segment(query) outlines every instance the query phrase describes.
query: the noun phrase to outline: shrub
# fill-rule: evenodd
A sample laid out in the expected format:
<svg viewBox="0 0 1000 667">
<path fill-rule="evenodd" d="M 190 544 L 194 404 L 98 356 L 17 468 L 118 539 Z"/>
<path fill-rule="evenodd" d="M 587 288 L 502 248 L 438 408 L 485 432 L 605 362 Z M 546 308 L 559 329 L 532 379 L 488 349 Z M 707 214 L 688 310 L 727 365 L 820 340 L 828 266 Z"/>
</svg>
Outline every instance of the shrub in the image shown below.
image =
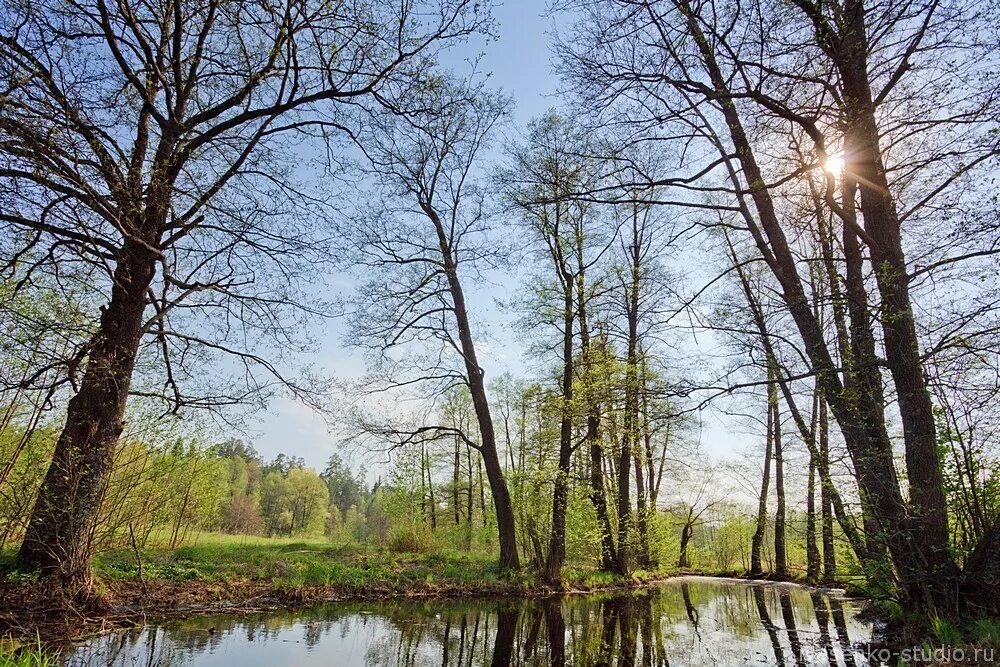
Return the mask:
<svg viewBox="0 0 1000 667">
<path fill-rule="evenodd" d="M 433 535 L 428 526 L 424 524 L 407 524 L 395 528 L 390 532 L 389 547 L 392 551 L 399 553 L 425 553 L 435 549 L 435 541 Z"/>
</svg>

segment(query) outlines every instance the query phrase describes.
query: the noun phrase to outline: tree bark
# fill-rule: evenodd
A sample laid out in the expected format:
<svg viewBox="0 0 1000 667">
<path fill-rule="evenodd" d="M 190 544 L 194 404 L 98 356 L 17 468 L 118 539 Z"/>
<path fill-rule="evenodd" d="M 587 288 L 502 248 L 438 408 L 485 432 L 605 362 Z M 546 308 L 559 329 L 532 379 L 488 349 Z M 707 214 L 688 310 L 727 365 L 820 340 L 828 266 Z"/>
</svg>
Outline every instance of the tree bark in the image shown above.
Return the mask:
<svg viewBox="0 0 1000 667">
<path fill-rule="evenodd" d="M 766 528 L 768 514 L 767 510 L 773 442 L 773 409 L 769 400 L 767 406 L 766 431 L 764 463 L 757 511 L 755 532 L 752 537 L 751 548 L 751 565 L 749 573 L 752 576 L 758 576 L 763 573 L 761 554 Z"/>
<path fill-rule="evenodd" d="M 780 224 L 773 201 L 736 107 L 731 99 L 723 99 L 720 107 L 759 218 L 760 227 L 752 218 L 747 220 L 759 250 L 781 286 L 783 299 L 799 331 L 818 381 L 840 426 L 853 461 L 861 490 L 871 504 L 872 511 L 889 530 L 886 536 L 898 574 L 903 598 L 930 610 L 953 606 L 956 568 L 945 550 L 940 540 L 936 514 L 926 503 L 934 504 L 941 489 L 920 491 L 922 511 L 932 511 L 927 535 L 921 530 L 925 520 L 912 520 L 898 484 L 892 459 L 879 445 L 879 440 L 864 429 L 865 417 L 847 398 L 821 329 L 811 309 L 796 268 L 796 262 Z M 687 26 L 700 52 L 715 94 L 730 98 L 726 80 L 688 2 L 679 5 L 687 20 Z M 931 457 L 926 456 L 926 443 L 914 441 L 914 451 L 908 455 L 917 478 L 927 479 L 932 487 L 941 478 L 936 466 L 936 453 Z M 905 384 L 919 382 L 911 373 L 900 373 L 906 381 L 900 391 L 907 393 L 913 406 L 921 403 L 919 394 Z M 910 326 L 896 327 L 896 335 L 904 336 L 912 327 L 912 317 L 907 304 L 901 316 Z M 894 279 L 891 294 L 883 295 L 899 299 L 901 281 Z M 910 349 L 902 355 L 911 362 L 916 349 Z M 890 310 L 901 304 L 889 302 Z M 892 353 L 898 362 L 901 352 Z M 885 184 L 885 175 L 881 172 L 881 182 Z M 911 485 L 917 481 L 911 474 Z M 876 199 L 870 191 L 868 199 Z M 893 236 L 898 239 L 898 228 Z"/>
<path fill-rule="evenodd" d="M 629 281 L 625 286 L 625 310 L 627 318 L 627 345 L 624 417 L 618 468 L 618 550 L 615 570 L 622 575 L 627 575 L 629 567 L 629 540 L 631 531 L 630 470 L 634 451 L 638 444 L 636 435 L 638 423 L 638 330 L 641 251 L 636 223 L 638 212 L 633 202 L 632 242 L 629 247 Z"/>
<path fill-rule="evenodd" d="M 459 494 L 460 458 L 460 442 L 457 436 L 454 443 L 453 464 L 452 501 L 454 516 L 454 523 L 457 527 L 461 522 L 461 516 Z"/>
<path fill-rule="evenodd" d="M 66 423 L 57 441 L 52 461 L 38 494 L 18 557 L 18 567 L 54 577 L 69 596 L 89 592 L 92 581 L 90 563 L 93 553 L 92 536 L 99 509 L 99 502 L 110 473 L 115 445 L 124 427 L 123 421 L 132 374 L 140 344 L 147 292 L 155 272 L 156 252 L 138 238 L 127 237 L 117 259 L 110 302 L 103 310 L 98 329 L 89 343 L 87 365 L 78 392 L 69 400 Z"/>
<path fill-rule="evenodd" d="M 429 496 L 429 501 L 430 515 L 432 530 L 436 530 L 437 526 L 437 511 L 433 483 L 433 479 L 431 473 L 430 454 L 425 451 L 424 457 L 426 468 L 428 494 Z"/>
<path fill-rule="evenodd" d="M 571 277 L 564 274 L 563 286 L 564 290 L 563 337 L 561 391 L 562 397 L 558 463 L 554 482 L 552 508 L 552 520 L 549 547 L 544 576 L 549 583 L 558 583 L 565 560 L 566 514 L 568 499 L 570 466 L 572 451 L 572 403 L 574 394 L 573 385 L 573 332 L 575 317 L 573 294 L 573 285 Z"/>
<path fill-rule="evenodd" d="M 775 573 L 780 577 L 788 577 L 786 546 L 786 503 L 784 483 L 783 447 L 780 412 L 776 387 L 773 381 L 769 387 L 769 402 L 773 402 L 773 409 L 774 413 L 773 422 L 774 433 L 773 437 L 776 503 L 774 547 L 775 553 Z M 773 378 L 777 373 L 772 373 Z M 775 363 L 772 358 L 771 364 Z"/>
<path fill-rule="evenodd" d="M 932 406 L 924 375 L 909 291 L 909 279 L 900 231 L 900 224 L 882 160 L 879 135 L 869 79 L 867 57 L 868 49 L 864 3 L 856 0 L 850 3 L 852 10 L 847 32 L 843 37 L 844 48 L 837 62 L 846 95 L 843 101 L 848 118 L 847 149 L 850 158 L 847 167 L 860 185 L 860 198 L 865 228 L 872 240 L 869 249 L 881 300 L 880 321 L 883 330 L 886 361 L 895 385 L 906 446 L 906 462 L 913 514 L 931 539 L 945 551 L 947 546 L 947 510 L 938 458 Z"/>
<path fill-rule="evenodd" d="M 477 420 L 480 436 L 479 450 L 483 460 L 494 503 L 499 541 L 499 563 L 502 568 L 516 569 L 520 567 L 516 538 L 514 513 L 509 491 L 500 461 L 496 440 L 496 436 L 485 386 L 484 371 L 479 364 L 465 301 L 464 293 L 443 221 L 429 205 L 424 211 L 435 225 L 457 326 L 461 351 L 464 359 L 465 373 Z"/>
<path fill-rule="evenodd" d="M 814 23 L 818 43 L 824 48 L 838 70 L 842 90 L 841 107 L 845 117 L 846 180 L 857 182 L 871 262 L 880 298 L 879 322 L 882 328 L 886 363 L 893 380 L 902 424 L 910 502 L 886 524 L 881 500 L 867 496 L 874 520 L 882 521 L 883 532 L 890 532 L 886 539 L 907 595 L 931 610 L 953 608 L 958 569 L 949 552 L 948 517 L 938 454 L 932 406 L 926 384 L 909 292 L 909 279 L 901 238 L 900 223 L 884 166 L 868 67 L 869 46 L 864 1 L 852 0 L 845 4 L 839 32 L 831 32 L 815 13 L 806 11 Z"/>
<path fill-rule="evenodd" d="M 680 540 L 680 545 L 679 556 L 677 564 L 678 568 L 686 568 L 690 567 L 690 562 L 688 556 L 688 545 L 693 533 L 693 525 L 692 520 L 693 508 L 689 508 L 688 517 L 682 529 Z"/>
<path fill-rule="evenodd" d="M 590 498 L 595 510 L 601 535 L 600 568 L 605 571 L 614 570 L 615 546 L 604 487 L 603 454 L 600 427 L 600 404 L 594 384 L 597 380 L 594 368 L 594 350 L 590 334 L 585 279 L 581 244 L 577 245 L 577 303 L 581 345 L 581 359 L 584 369 L 587 404 L 587 426 L 586 437 L 590 468 L 589 480 L 590 484 Z"/>
<path fill-rule="evenodd" d="M 819 438 L 819 458 L 817 467 L 821 480 L 822 546 L 823 558 L 823 582 L 830 585 L 836 581 L 836 556 L 833 529 L 833 512 L 831 494 L 831 485 L 823 480 L 829 480 L 829 422 L 825 398 L 820 393 L 818 426 Z"/>
<path fill-rule="evenodd" d="M 980 541 L 966 563 L 963 580 L 966 603 L 975 613 L 984 617 L 1000 615 L 1000 516 L 998 516 L 991 527 Z"/>
<path fill-rule="evenodd" d="M 806 579 L 808 583 L 818 583 L 820 574 L 820 553 L 817 543 L 817 523 L 815 490 L 816 460 L 810 455 L 807 488 L 806 529 L 805 534 L 807 558 L 807 568 Z"/>
</svg>

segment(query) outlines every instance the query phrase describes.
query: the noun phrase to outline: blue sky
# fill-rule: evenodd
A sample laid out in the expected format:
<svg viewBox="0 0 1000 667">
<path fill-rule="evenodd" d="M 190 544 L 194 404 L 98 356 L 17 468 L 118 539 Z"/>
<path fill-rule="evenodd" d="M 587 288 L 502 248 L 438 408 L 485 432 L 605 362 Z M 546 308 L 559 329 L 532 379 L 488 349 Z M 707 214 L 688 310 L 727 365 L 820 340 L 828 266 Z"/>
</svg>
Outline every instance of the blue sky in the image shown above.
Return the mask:
<svg viewBox="0 0 1000 667">
<path fill-rule="evenodd" d="M 522 128 L 530 119 L 559 104 L 554 96 L 558 82 L 550 67 L 550 56 L 546 34 L 551 24 L 549 18 L 540 15 L 544 3 L 528 0 L 510 0 L 493 8 L 499 34 L 497 39 L 487 44 L 476 44 L 447 54 L 444 65 L 460 72 L 468 69 L 468 59 L 482 53 L 479 70 L 489 73 L 491 85 L 504 91 L 515 99 L 513 129 Z M 250 439 L 265 458 L 271 458 L 280 452 L 305 458 L 309 464 L 321 468 L 330 454 L 337 451 L 335 438 L 328 433 L 325 422 L 307 407 L 285 398 L 277 398 L 259 424 L 251 425 Z M 490 330 L 481 333 L 493 342 L 483 360 L 489 376 L 520 368 L 520 360 L 508 341 L 503 343 L 495 342 L 509 338 L 489 294 L 481 294 L 472 306 L 477 307 L 477 316 Z M 316 332 L 317 338 L 324 341 L 313 362 L 322 369 L 342 377 L 359 376 L 364 370 L 363 359 L 343 345 L 343 329 L 334 321 L 322 332 Z M 493 286 L 489 291 L 501 296 L 505 286 Z M 507 287 L 515 287 L 513 280 Z"/>
<path fill-rule="evenodd" d="M 468 69 L 467 59 L 481 52 L 480 71 L 489 73 L 491 85 L 511 95 L 516 103 L 511 131 L 516 132 L 525 127 L 528 121 L 561 104 L 556 95 L 559 82 L 552 70 L 549 33 L 552 28 L 552 18 L 542 15 L 544 3 L 528 0 L 510 0 L 494 8 L 499 33 L 498 40 L 449 53 L 444 64 L 458 72 Z M 308 408 L 285 398 L 277 398 L 258 423 L 250 425 L 250 439 L 264 457 L 270 459 L 280 452 L 302 457 L 312 466 L 322 468 L 327 458 L 338 450 L 336 438 L 329 434 L 325 422 Z M 496 299 L 517 288 L 521 281 L 521 276 L 505 276 L 493 285 L 465 285 L 479 330 L 481 362 L 490 378 L 507 371 L 517 374 L 536 374 L 542 368 L 533 368 L 523 356 L 510 320 L 496 305 Z M 364 371 L 364 362 L 357 353 L 344 345 L 342 324 L 334 321 L 313 334 L 322 343 L 314 358 L 308 359 L 321 370 L 342 377 L 360 377 Z M 737 424 L 707 414 L 702 436 L 708 450 L 714 454 L 730 453 L 750 442 L 745 437 L 729 431 L 738 430 Z M 356 468 L 363 464 L 377 470 L 381 456 L 352 451 L 344 456 Z M 500 156 L 496 152 L 486 156 L 486 162 L 495 162 Z M 344 277 L 333 282 L 350 287 L 350 278 Z"/>
</svg>

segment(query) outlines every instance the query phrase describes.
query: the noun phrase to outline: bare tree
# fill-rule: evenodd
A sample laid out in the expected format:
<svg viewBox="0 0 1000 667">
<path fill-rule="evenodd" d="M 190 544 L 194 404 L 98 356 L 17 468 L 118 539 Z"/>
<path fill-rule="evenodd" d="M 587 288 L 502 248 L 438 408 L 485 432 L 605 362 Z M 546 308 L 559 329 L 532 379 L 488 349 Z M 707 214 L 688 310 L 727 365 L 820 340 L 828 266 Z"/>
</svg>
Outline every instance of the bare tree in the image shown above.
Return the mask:
<svg viewBox="0 0 1000 667">
<path fill-rule="evenodd" d="M 373 271 L 351 313 L 354 340 L 373 351 L 387 388 L 423 384 L 435 392 L 459 383 L 467 386 L 475 413 L 478 437 L 463 433 L 462 439 L 482 457 L 495 508 L 500 544 L 500 564 L 510 569 L 519 567 L 513 508 L 500 458 L 483 369 L 478 361 L 476 336 L 463 282 L 465 271 L 474 271 L 500 259 L 504 246 L 490 238 L 485 193 L 476 177 L 480 156 L 507 110 L 510 101 L 471 81 L 454 81 L 427 72 L 411 92 L 414 107 L 426 110 L 415 114 L 363 113 L 357 139 L 379 181 L 384 205 L 373 211 L 368 224 L 343 230 L 352 241 L 354 263 Z M 424 437 L 453 433 L 453 429 L 431 424 L 423 426 Z M 425 354 L 410 354 L 401 361 L 392 354 L 408 346 L 424 348 Z M 473 518 L 469 483 L 469 522 Z"/>
<path fill-rule="evenodd" d="M 281 339 L 295 329 L 294 318 L 311 310 L 293 296 L 294 284 L 327 244 L 313 223 L 318 201 L 296 187 L 292 166 L 303 147 L 290 142 L 295 133 L 313 127 L 337 128 L 338 102 L 367 98 L 387 99 L 409 64 L 431 57 L 440 44 L 472 34 L 484 19 L 472 1 L 446 0 L 428 5 L 344 5 L 293 0 L 265 5 L 233 0 L 167 0 L 158 3 L 41 0 L 3 5 L 0 32 L 0 194 L 3 226 L 25 239 L 14 258 L 24 285 L 43 267 L 78 266 L 104 303 L 93 334 L 73 358 L 85 358 L 85 365 L 19 555 L 20 565 L 54 574 L 70 593 L 89 587 L 90 531 L 130 392 L 155 393 L 181 406 L 236 403 L 268 384 L 260 372 L 288 385 L 275 365 L 254 352 L 255 341 L 242 332 L 257 329 Z M 198 350 L 231 353 L 245 366 L 246 390 L 190 399 L 181 388 L 184 364 L 196 361 Z M 161 354 L 165 379 L 157 392 L 131 385 L 143 341 Z"/>
<path fill-rule="evenodd" d="M 950 196 L 961 206 L 982 193 L 974 174 L 986 169 L 999 151 L 990 126 L 996 113 L 996 83 L 977 76 L 983 61 L 997 60 L 989 41 L 995 30 L 973 3 L 905 3 L 905 8 L 855 0 L 831 3 L 794 2 L 792 6 L 755 0 L 724 5 L 707 0 L 581 3 L 577 31 L 560 46 L 564 70 L 592 114 L 627 119 L 635 137 L 653 141 L 676 137 L 686 148 L 676 174 L 651 176 L 649 183 L 674 187 L 677 202 L 699 208 L 707 191 L 726 201 L 713 207 L 734 210 L 779 286 L 781 298 L 795 325 L 810 366 L 845 439 L 873 525 L 868 537 L 891 554 L 902 597 L 931 609 L 955 609 L 959 577 L 948 546 L 947 517 L 930 401 L 924 376 L 912 280 L 918 273 L 905 258 L 902 223 L 916 224 Z M 838 364 L 805 289 L 782 203 L 784 195 L 825 164 L 821 199 L 842 227 L 847 278 L 850 358 Z M 888 368 L 903 427 L 908 492 L 905 496 L 894 464 L 879 367 Z M 776 149 L 797 131 L 807 135 L 815 158 L 804 168 L 797 156 L 787 159 Z M 929 262 L 935 268 L 995 254 L 996 248 L 965 248 Z M 971 214 L 954 223 L 978 244 L 987 238 L 979 219 Z M 868 250 L 874 296 L 863 279 L 864 248 Z M 867 305 L 876 302 L 877 332 L 872 325 Z M 877 353 L 877 334 L 881 334 L 884 359 Z M 968 574 L 988 586 L 980 570 Z M 845 149 L 842 157 L 831 156 L 838 145 Z M 971 337 L 983 335 L 970 326 Z"/>
</svg>

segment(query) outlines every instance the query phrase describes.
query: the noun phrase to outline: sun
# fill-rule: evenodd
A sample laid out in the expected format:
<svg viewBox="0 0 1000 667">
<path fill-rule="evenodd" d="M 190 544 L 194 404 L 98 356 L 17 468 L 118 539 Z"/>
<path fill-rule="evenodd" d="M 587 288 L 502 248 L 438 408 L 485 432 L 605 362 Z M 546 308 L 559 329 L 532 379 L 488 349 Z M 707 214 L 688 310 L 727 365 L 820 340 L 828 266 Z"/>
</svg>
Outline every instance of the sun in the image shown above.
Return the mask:
<svg viewBox="0 0 1000 667">
<path fill-rule="evenodd" d="M 827 157 L 823 166 L 824 170 L 833 175 L 838 175 L 842 173 L 846 164 L 844 157 L 840 155 L 835 154 Z"/>
</svg>

